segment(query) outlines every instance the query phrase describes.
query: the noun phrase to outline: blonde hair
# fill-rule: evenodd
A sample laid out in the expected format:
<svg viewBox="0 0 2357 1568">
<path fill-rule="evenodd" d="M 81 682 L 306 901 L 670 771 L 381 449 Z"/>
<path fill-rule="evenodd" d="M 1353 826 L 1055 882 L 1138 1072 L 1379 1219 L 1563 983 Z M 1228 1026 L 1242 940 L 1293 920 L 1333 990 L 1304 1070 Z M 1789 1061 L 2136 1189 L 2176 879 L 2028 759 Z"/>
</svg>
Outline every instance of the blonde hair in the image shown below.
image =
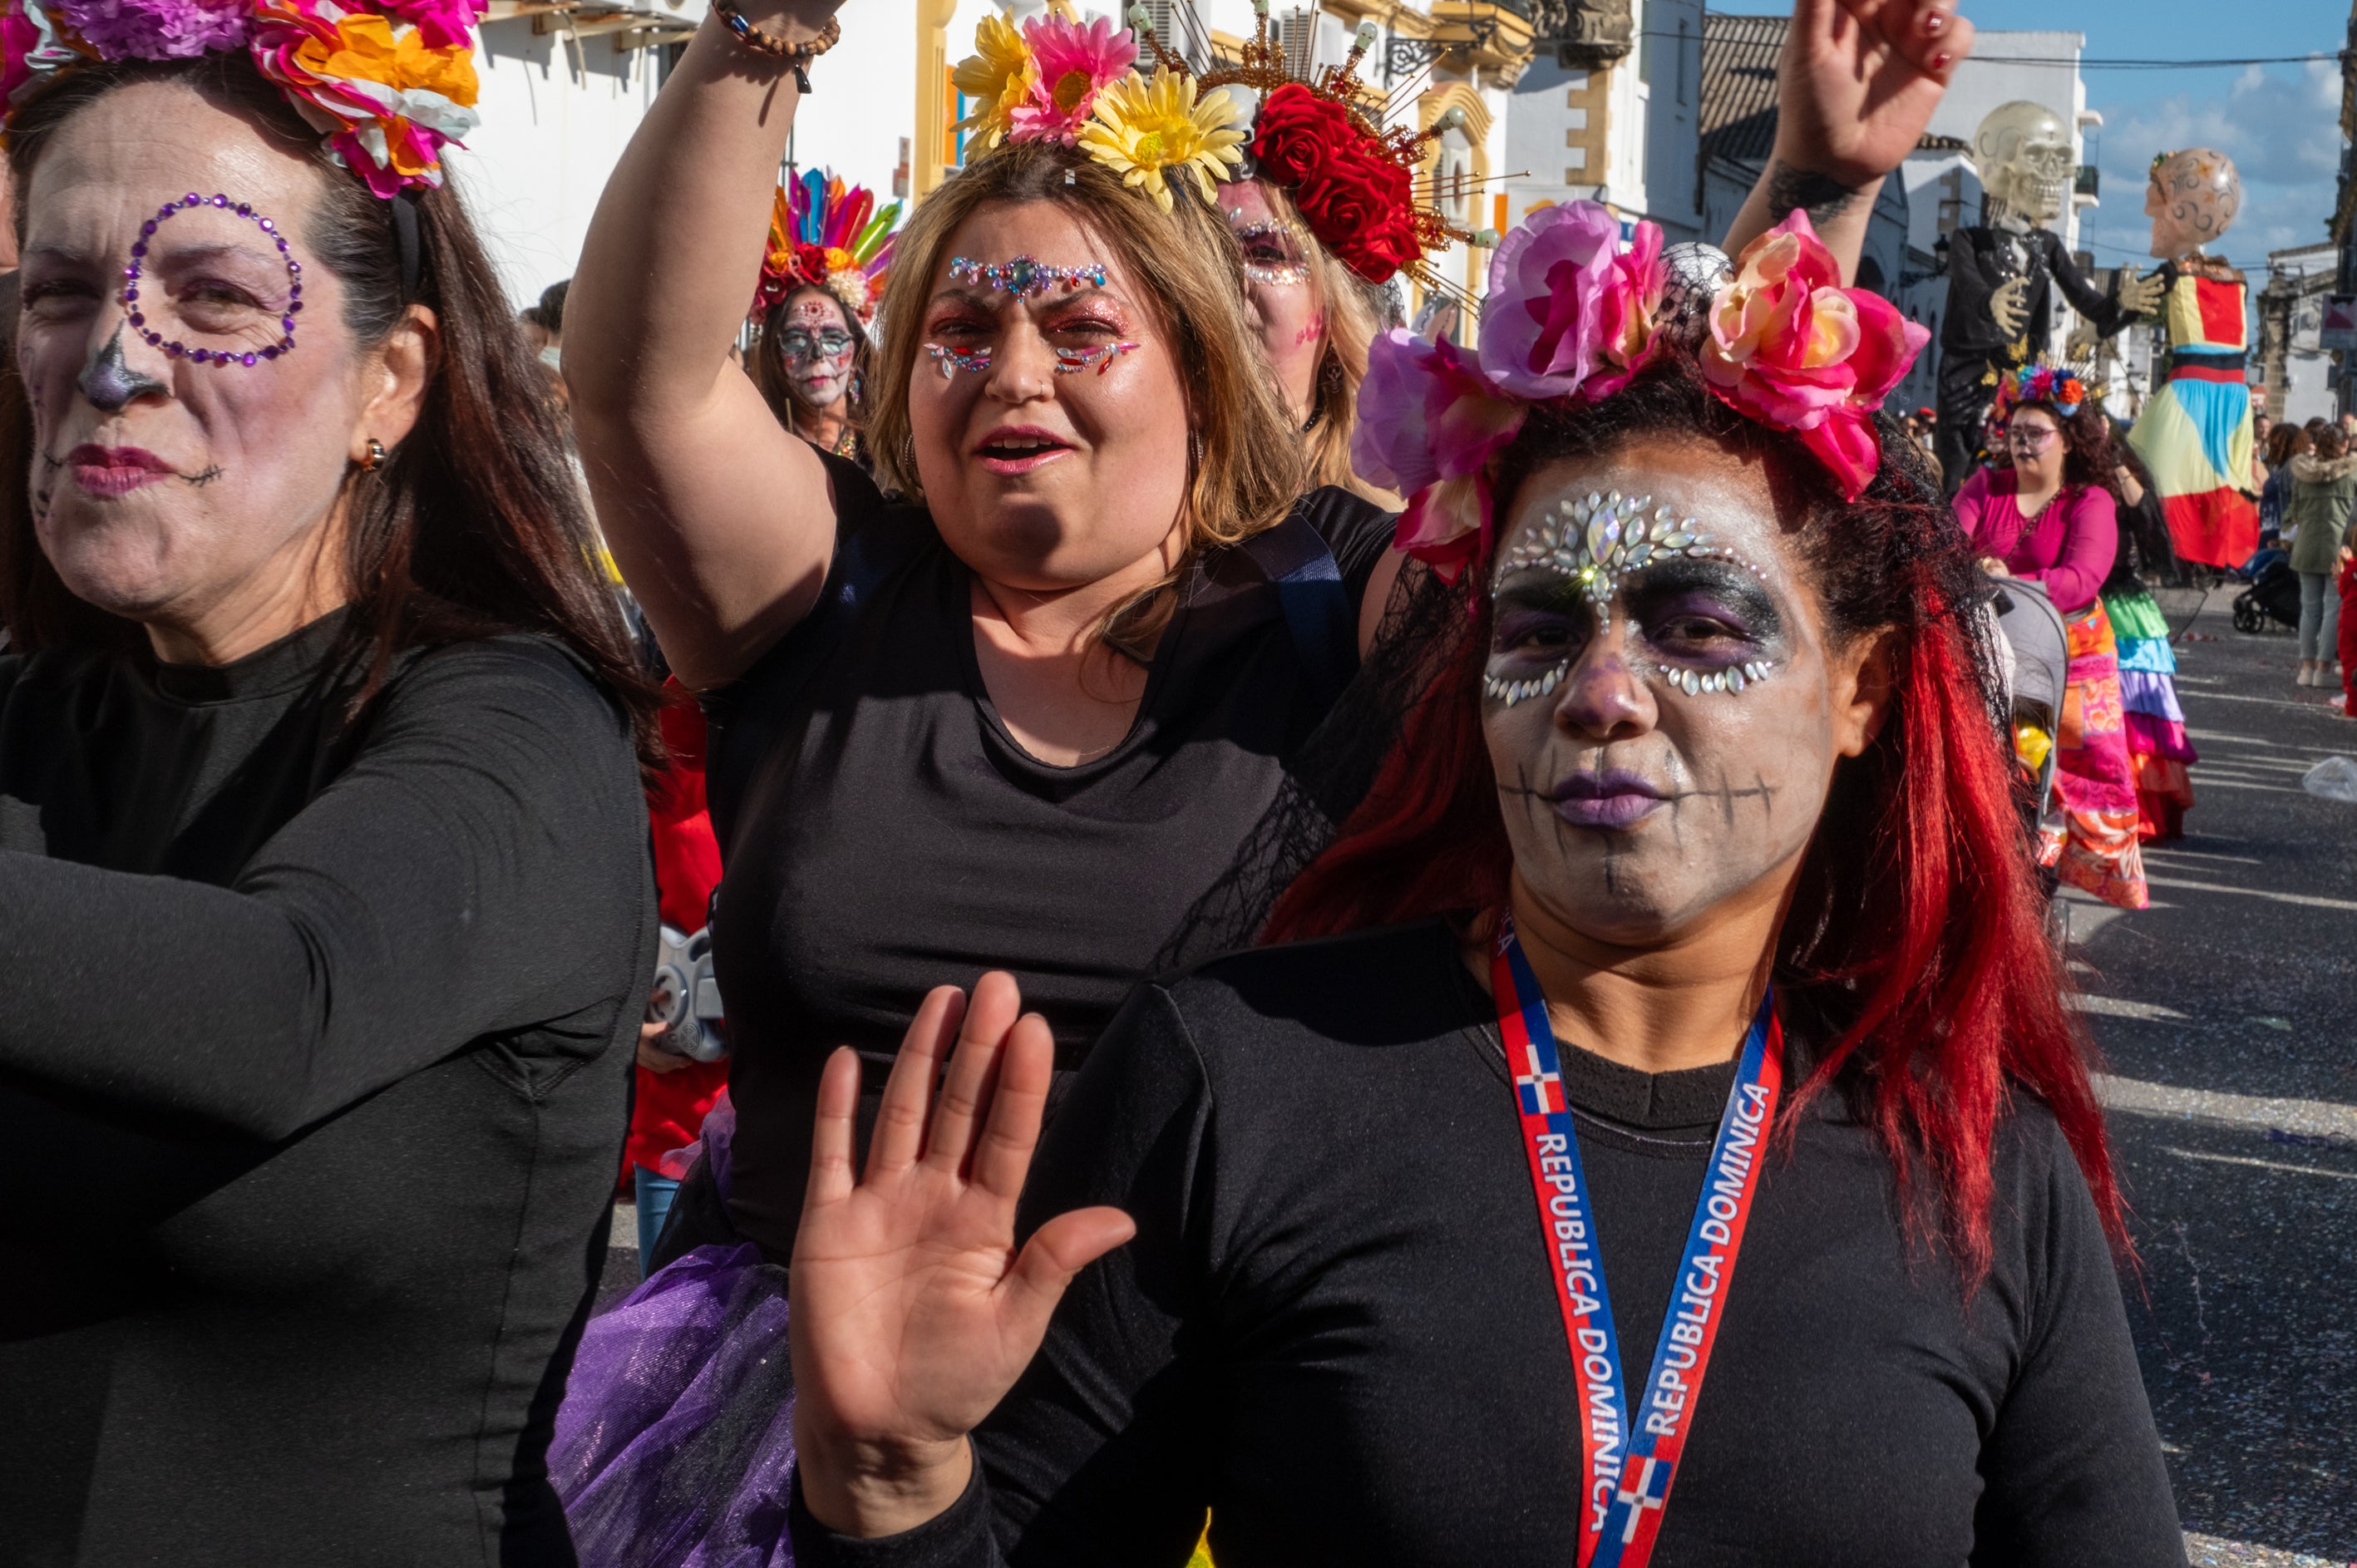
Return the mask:
<svg viewBox="0 0 2357 1568">
<path fill-rule="evenodd" d="M 1341 487 L 1390 510 L 1400 510 L 1402 499 L 1361 478 L 1352 467 L 1350 448 L 1358 393 L 1367 373 L 1371 343 L 1383 320 L 1377 290 L 1333 255 L 1315 236 L 1286 192 L 1271 181 L 1256 182 L 1273 216 L 1300 240 L 1325 319 L 1324 349 L 1311 383 L 1309 424 L 1302 438 L 1309 484 Z"/>
<path fill-rule="evenodd" d="M 1182 183 L 1171 214 L 1081 153 L 1048 144 L 1025 142 L 995 150 L 952 177 L 920 205 L 899 240 L 879 317 L 884 324 L 867 425 L 878 481 L 920 501 L 923 494 L 914 461 L 908 397 L 925 332 L 926 305 L 956 232 L 974 212 L 993 203 L 1049 202 L 1063 206 L 1114 252 L 1169 349 L 1180 379 L 1189 420 L 1190 465 L 1182 558 L 1162 583 L 1107 619 L 1105 639 L 1126 653 L 1152 642 L 1176 602 L 1170 589 L 1201 553 L 1252 537 L 1283 520 L 1302 490 L 1300 445 L 1249 321 L 1240 252 L 1224 220 Z"/>
</svg>

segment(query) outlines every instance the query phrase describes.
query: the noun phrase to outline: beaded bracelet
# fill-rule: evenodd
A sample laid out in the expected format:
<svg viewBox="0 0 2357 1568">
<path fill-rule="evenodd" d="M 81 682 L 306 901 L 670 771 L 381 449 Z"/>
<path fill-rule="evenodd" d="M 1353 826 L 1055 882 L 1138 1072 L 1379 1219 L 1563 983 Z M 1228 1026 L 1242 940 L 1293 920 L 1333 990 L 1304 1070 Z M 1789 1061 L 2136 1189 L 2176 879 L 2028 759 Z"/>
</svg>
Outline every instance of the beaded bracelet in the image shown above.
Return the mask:
<svg viewBox="0 0 2357 1568">
<path fill-rule="evenodd" d="M 793 72 L 798 91 L 805 95 L 813 91 L 805 69 L 808 62 L 831 49 L 841 38 L 839 20 L 832 16 L 815 38 L 798 43 L 789 43 L 751 24 L 730 0 L 712 0 L 712 8 L 730 32 L 748 49 L 784 61 Z"/>
</svg>

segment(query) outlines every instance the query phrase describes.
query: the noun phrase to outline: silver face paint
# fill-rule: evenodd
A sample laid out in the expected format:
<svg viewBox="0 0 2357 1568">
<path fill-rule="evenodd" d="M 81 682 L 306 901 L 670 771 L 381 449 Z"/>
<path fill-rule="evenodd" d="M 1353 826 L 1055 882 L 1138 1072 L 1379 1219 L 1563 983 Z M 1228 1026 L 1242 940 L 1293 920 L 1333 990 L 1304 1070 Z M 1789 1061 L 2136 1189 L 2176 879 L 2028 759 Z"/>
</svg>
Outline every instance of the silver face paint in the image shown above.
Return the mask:
<svg viewBox="0 0 2357 1568">
<path fill-rule="evenodd" d="M 123 348 L 124 325 L 118 321 L 114 333 L 79 377 L 77 386 L 86 399 L 103 413 L 114 413 L 139 397 L 167 392 L 166 383 L 129 368 Z"/>
</svg>

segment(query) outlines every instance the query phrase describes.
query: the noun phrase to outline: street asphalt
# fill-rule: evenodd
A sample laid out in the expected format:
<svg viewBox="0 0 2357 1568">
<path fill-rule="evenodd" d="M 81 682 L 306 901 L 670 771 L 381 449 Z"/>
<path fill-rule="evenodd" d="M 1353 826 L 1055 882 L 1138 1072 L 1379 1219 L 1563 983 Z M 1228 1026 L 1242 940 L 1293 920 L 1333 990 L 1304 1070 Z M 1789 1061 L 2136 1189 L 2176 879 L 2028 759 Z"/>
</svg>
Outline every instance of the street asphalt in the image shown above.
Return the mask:
<svg viewBox="0 0 2357 1568">
<path fill-rule="evenodd" d="M 2188 730 L 2201 754 L 2185 840 L 2146 852 L 2152 907 L 2131 914 L 2072 897 L 2072 966 L 2103 1059 L 2103 1088 L 2138 1256 L 2121 1272 L 2128 1315 L 2186 1528 L 2191 1568 L 2357 1568 L 2357 806 L 2307 794 L 2301 776 L 2329 755 L 2357 756 L 2357 722 L 2334 716 L 2328 693 L 2293 685 L 2297 647 L 2289 631 L 2241 635 L 2230 627 L 2231 589 L 2171 604 Z M 619 1203 L 600 1308 L 636 1284 L 635 1211 Z"/>
<path fill-rule="evenodd" d="M 2193 1565 L 2336 1568 L 2357 1562 L 2357 807 L 2305 792 L 2301 777 L 2325 757 L 2357 756 L 2357 723 L 2334 714 L 2330 693 L 2296 686 L 2297 646 L 2288 630 L 2239 635 L 2230 626 L 2231 590 L 2216 590 L 2188 622 L 2190 596 L 2177 605 L 2179 689 L 2199 761 L 2184 840 L 2146 851 L 2152 908 L 2131 913 L 2072 900 L 2073 967 L 2103 1058 L 2103 1088 L 2138 1256 L 2121 1276 L 2147 1391 L 2167 1453 Z"/>
</svg>

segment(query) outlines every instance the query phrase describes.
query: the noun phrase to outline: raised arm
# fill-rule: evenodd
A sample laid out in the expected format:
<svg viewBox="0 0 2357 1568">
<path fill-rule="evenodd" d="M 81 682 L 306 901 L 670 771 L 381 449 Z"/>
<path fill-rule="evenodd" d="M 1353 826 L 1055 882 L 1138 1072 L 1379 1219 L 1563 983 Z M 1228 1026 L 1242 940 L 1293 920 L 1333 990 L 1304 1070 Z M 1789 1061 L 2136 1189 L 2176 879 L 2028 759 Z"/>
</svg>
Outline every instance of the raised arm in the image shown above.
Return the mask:
<svg viewBox="0 0 2357 1568">
<path fill-rule="evenodd" d="M 1732 256 L 1797 208 L 1806 210 L 1820 238 L 1840 262 L 1846 281 L 1853 280 L 1881 180 L 1914 150 L 1956 64 L 1971 50 L 1974 25 L 1954 12 L 1954 0 L 1796 0 L 1779 68 L 1779 114 L 1772 156 L 1723 242 Z"/>
<path fill-rule="evenodd" d="M 834 549 L 836 505 L 825 467 L 805 444 L 784 430 L 729 353 L 755 289 L 777 177 L 800 96 L 791 70 L 737 40 L 714 12 L 707 16 L 605 186 L 569 298 L 564 375 L 600 523 L 674 671 L 691 689 L 708 689 L 737 675 L 814 604 Z M 746 0 L 742 14 L 764 33 L 791 42 L 817 37 L 834 7 L 827 0 Z M 838 113 L 853 110 L 857 85 L 822 59 L 808 69 Z"/>
</svg>

